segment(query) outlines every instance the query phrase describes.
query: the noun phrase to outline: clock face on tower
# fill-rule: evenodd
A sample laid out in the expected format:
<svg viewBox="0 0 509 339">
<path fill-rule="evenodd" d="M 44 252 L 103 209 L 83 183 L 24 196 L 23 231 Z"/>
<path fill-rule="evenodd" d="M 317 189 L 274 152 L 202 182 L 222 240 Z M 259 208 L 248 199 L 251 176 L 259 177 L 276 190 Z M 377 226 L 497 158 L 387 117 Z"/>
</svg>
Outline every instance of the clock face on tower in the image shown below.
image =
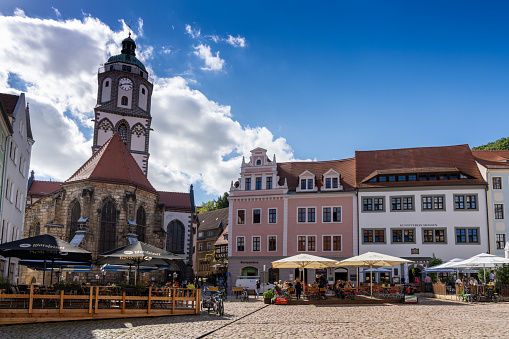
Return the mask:
<svg viewBox="0 0 509 339">
<path fill-rule="evenodd" d="M 131 90 L 132 88 L 132 81 L 130 79 L 126 78 L 121 78 L 119 82 L 119 87 L 124 90 L 127 91 Z"/>
</svg>

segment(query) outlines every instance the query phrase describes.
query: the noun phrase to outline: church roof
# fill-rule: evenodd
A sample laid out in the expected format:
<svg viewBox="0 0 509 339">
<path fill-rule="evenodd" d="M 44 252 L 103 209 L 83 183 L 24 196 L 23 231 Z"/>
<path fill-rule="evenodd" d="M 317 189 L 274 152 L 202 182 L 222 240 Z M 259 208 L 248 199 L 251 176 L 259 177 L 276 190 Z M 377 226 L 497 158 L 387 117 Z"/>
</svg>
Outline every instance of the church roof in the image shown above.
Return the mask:
<svg viewBox="0 0 509 339">
<path fill-rule="evenodd" d="M 187 210 L 192 211 L 191 197 L 190 193 L 171 192 L 159 191 L 159 202 L 164 203 L 166 209 L 170 209 Z"/>
<path fill-rule="evenodd" d="M 122 62 L 132 64 L 137 66 L 146 72 L 145 66 L 137 59 L 135 55 L 136 44 L 132 38 L 128 37 L 122 41 L 122 47 L 121 54 L 113 56 L 109 58 L 106 64 L 117 62 Z"/>
<path fill-rule="evenodd" d="M 119 135 L 115 133 L 101 148 L 94 153 L 84 165 L 80 168 L 68 179 L 63 184 L 81 181 L 91 181 L 133 185 L 155 193 L 155 190 L 146 177 L 126 146 L 123 142 Z"/>
<path fill-rule="evenodd" d="M 44 196 L 48 194 L 52 193 L 60 189 L 62 184 L 61 182 L 53 181 L 47 181 L 33 180 L 32 184 L 30 186 L 29 190 L 27 194 L 29 195 Z"/>
</svg>

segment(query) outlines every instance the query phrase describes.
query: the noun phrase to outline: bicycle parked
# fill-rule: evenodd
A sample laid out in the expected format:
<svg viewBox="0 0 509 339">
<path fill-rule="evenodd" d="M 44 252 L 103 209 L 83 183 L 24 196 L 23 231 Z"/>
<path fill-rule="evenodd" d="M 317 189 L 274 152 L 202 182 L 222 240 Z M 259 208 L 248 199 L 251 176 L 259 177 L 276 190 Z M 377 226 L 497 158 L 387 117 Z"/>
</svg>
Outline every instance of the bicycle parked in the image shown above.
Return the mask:
<svg viewBox="0 0 509 339">
<path fill-rule="evenodd" d="M 242 302 L 246 302 L 249 301 L 249 297 L 248 292 L 246 288 L 244 288 L 241 295 L 241 300 Z"/>
<path fill-rule="evenodd" d="M 224 302 L 225 294 L 220 291 L 204 291 L 202 295 L 202 309 L 207 309 L 207 313 L 213 312 L 220 316 L 224 316 Z"/>
</svg>

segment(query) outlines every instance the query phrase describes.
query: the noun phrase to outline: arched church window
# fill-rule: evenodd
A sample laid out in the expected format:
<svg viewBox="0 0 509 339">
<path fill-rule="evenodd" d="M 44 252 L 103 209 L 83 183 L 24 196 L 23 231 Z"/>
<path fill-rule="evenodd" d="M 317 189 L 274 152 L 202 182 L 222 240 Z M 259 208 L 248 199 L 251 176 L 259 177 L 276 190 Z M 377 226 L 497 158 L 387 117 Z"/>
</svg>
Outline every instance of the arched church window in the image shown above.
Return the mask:
<svg viewBox="0 0 509 339">
<path fill-rule="evenodd" d="M 166 250 L 173 253 L 184 253 L 184 245 L 185 231 L 184 226 L 179 220 L 174 220 L 169 223 L 167 230 L 166 243 Z"/>
<path fill-rule="evenodd" d="M 137 229 L 136 233 L 138 236 L 138 240 L 142 242 L 145 242 L 146 227 L 146 213 L 144 208 L 140 206 L 137 211 L 136 219 Z"/>
<path fill-rule="evenodd" d="M 121 138 L 126 145 L 128 141 L 128 129 L 126 125 L 126 124 L 123 123 L 119 125 L 118 129 L 118 133 Z"/>
<path fill-rule="evenodd" d="M 109 81 L 106 81 L 105 83 L 105 87 L 109 87 Z"/>
<path fill-rule="evenodd" d="M 123 96 L 121 99 L 121 105 L 127 106 L 128 104 L 128 100 L 127 96 Z"/>
<path fill-rule="evenodd" d="M 116 209 L 114 205 L 111 201 L 107 201 L 103 206 L 101 210 L 101 216 L 100 237 L 98 253 L 100 254 L 106 252 L 115 248 L 116 244 Z"/>
<path fill-rule="evenodd" d="M 75 234 L 78 229 L 78 221 L 80 217 L 81 213 L 81 210 L 79 202 L 75 202 L 72 207 L 71 211 L 70 226 L 69 240 L 70 242 L 73 238 Z"/>
</svg>

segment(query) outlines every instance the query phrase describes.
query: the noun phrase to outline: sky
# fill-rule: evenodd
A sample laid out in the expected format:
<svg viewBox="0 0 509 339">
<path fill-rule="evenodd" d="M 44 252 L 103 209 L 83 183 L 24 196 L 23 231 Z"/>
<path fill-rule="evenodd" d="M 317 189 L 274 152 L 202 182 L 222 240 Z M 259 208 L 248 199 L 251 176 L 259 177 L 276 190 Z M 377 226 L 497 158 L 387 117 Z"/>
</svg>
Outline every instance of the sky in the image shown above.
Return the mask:
<svg viewBox="0 0 509 339">
<path fill-rule="evenodd" d="M 14 94 L 25 93 L 29 103 L 34 140 L 31 165 L 37 180 L 66 180 L 91 156 L 93 109 L 97 100 L 97 70 L 109 57 L 120 53 L 120 44 L 130 31 L 137 44 L 137 55 L 154 79 L 150 144 L 149 179 L 157 190 L 185 192 L 194 184 L 196 204 L 213 199 L 230 189 L 230 182 L 238 180 L 242 156 L 248 158 L 251 149 L 265 147 L 270 158 L 275 154 L 278 162 L 308 160 L 315 161 L 351 158 L 358 151 L 383 149 L 468 144 L 473 147 L 508 136 L 509 116 L 509 2 L 505 1 L 233 1 L 68 1 L 2 0 L 0 7 L 0 92 Z"/>
</svg>

